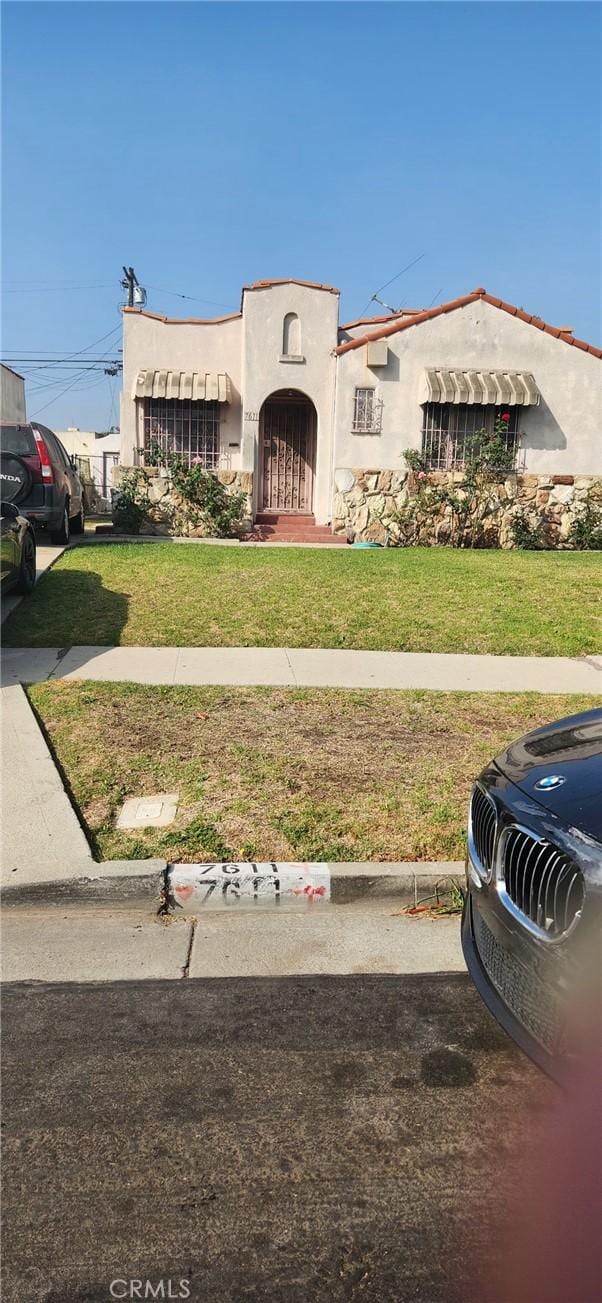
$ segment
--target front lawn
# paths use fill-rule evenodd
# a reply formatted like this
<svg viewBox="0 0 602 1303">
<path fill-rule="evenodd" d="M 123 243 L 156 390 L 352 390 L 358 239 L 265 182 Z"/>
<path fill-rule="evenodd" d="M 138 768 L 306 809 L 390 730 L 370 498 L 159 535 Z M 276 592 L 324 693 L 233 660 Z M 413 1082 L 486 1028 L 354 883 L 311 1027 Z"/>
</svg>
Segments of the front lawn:
<svg viewBox="0 0 602 1303">
<path fill-rule="evenodd" d="M 561 655 L 596 653 L 602 649 L 602 560 L 599 554 L 543 553 L 418 549 L 370 551 L 191 546 L 166 543 L 85 546 L 68 551 L 3 626 L 4 642 L 14 646 L 65 646 L 77 644 L 333 647 L 420 651 Z"/>
<path fill-rule="evenodd" d="M 75 683 L 60 680 L 31 687 L 30 698 L 43 723 L 99 858 L 139 858 L 158 854 L 170 860 L 421 860 L 462 858 L 468 798 L 473 779 L 486 762 L 515 737 L 551 719 L 592 707 L 599 699 L 579 697 L 428 692 L 156 687 L 123 684 Z M 115 829 L 116 814 L 125 797 L 179 791 L 181 804 L 173 828 L 125 832 Z"/>
</svg>

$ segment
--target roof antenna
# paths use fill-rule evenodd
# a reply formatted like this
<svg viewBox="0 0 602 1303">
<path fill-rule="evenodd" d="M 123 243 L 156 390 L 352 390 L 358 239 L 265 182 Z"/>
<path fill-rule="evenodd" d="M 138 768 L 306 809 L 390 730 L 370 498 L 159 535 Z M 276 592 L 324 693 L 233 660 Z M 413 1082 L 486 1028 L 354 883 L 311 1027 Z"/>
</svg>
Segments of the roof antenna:
<svg viewBox="0 0 602 1303">
<path fill-rule="evenodd" d="M 387 282 L 379 287 L 375 293 L 371 297 L 367 306 L 360 316 L 363 316 L 370 304 L 375 301 L 387 308 L 387 310 L 393 314 L 399 313 L 402 308 L 393 308 L 382 300 L 379 296 L 386 288 L 425 257 L 425 253 L 422 253 Z"/>
<path fill-rule="evenodd" d="M 395 308 L 388 304 L 377 295 L 379 294 L 374 294 L 369 302 L 378 302 L 382 306 L 387 309 L 387 311 L 394 315 L 397 315 L 401 312 L 403 304 L 399 308 Z"/>
</svg>

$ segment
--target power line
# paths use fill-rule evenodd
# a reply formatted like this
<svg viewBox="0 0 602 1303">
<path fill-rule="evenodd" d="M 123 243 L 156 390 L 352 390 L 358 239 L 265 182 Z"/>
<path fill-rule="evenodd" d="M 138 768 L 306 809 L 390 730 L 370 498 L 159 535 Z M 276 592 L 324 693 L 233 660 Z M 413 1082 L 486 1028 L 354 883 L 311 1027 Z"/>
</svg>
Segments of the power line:
<svg viewBox="0 0 602 1303">
<path fill-rule="evenodd" d="M 234 305 L 204 298 L 200 298 L 186 294 L 169 290 L 160 289 L 149 284 L 147 288 L 157 293 L 168 295 L 195 302 L 211 304 L 213 306 L 224 307 L 232 309 Z"/>
<path fill-rule="evenodd" d="M 122 365 L 122 358 L 85 358 L 83 362 L 73 359 L 73 365 L 70 359 L 59 359 L 41 357 L 37 358 L 16 358 L 4 359 L 7 364 L 17 363 L 24 369 L 78 369 L 82 365 L 88 366 L 107 365 Z"/>
<path fill-rule="evenodd" d="M 3 287 L 0 292 L 7 294 L 20 294 L 31 293 L 54 292 L 84 291 L 102 289 L 115 288 L 115 282 L 108 283 L 87 285 L 42 286 L 25 287 L 21 288 Z"/>
<path fill-rule="evenodd" d="M 427 310 L 434 306 L 434 305 L 443 292 L 443 289 L 439 289 L 429 304 Z"/>
<path fill-rule="evenodd" d="M 77 359 L 83 359 L 85 366 L 81 366 L 79 370 L 90 369 L 97 366 L 121 366 L 120 359 L 89 356 L 91 350 L 101 343 L 105 342 L 121 332 L 121 323 L 110 331 L 93 341 L 82 349 L 54 357 L 43 355 L 41 351 L 35 356 L 25 356 L 25 349 L 22 354 L 14 350 L 7 350 L 6 362 L 9 366 L 20 366 L 22 370 L 30 373 L 30 380 L 38 377 L 42 372 L 63 370 L 68 369 L 68 364 Z M 60 383 L 64 377 L 60 377 L 58 383 Z"/>
<path fill-rule="evenodd" d="M 31 419 L 35 419 L 40 414 L 57 401 L 67 392 L 75 386 L 77 382 L 81 377 L 77 376 L 57 394 L 35 412 L 32 415 Z"/>
<path fill-rule="evenodd" d="M 423 253 L 408 264 L 398 273 L 388 281 L 377 289 L 376 294 L 379 294 L 403 274 L 425 257 L 425 253 Z"/>
</svg>

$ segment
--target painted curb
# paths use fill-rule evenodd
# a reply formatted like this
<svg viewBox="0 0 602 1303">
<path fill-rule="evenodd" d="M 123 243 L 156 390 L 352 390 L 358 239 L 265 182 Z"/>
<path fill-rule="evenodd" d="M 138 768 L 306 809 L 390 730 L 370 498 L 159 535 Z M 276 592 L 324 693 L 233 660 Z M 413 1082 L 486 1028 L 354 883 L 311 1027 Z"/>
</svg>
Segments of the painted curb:
<svg viewBox="0 0 602 1303">
<path fill-rule="evenodd" d="M 190 913 L 208 909 L 297 907 L 317 903 L 323 906 L 330 901 L 330 870 L 327 864 L 306 862 L 211 862 L 202 864 L 174 864 L 168 866 L 167 876 L 170 907 Z"/>
<path fill-rule="evenodd" d="M 317 904 L 324 909 L 329 903 L 342 905 L 361 900 L 390 898 L 414 904 L 440 894 L 445 897 L 454 883 L 462 883 L 464 876 L 464 862 L 457 861 L 429 863 L 341 863 L 301 862 L 174 864 L 167 866 L 167 889 L 169 909 L 192 915 L 208 909 L 274 908 L 297 909 Z"/>
<path fill-rule="evenodd" d="M 277 873 L 260 874 L 256 898 L 261 907 L 276 905 L 277 895 L 279 907 L 295 909 L 316 902 L 323 908 L 330 904 L 342 905 L 362 900 L 389 898 L 415 904 L 440 892 L 444 896 L 454 883 L 463 883 L 464 863 L 456 862 L 269 864 Z M 10 883 L 1 888 L 0 901 L 4 907 L 35 905 L 71 905 L 140 906 L 158 910 L 163 907 L 178 913 L 195 914 L 203 907 L 202 893 L 175 893 L 177 871 L 180 883 L 186 885 L 202 876 L 199 871 L 202 867 L 214 870 L 223 866 L 190 864 L 173 866 L 160 859 L 136 861 L 112 861 L 94 865 L 90 871 L 82 871 L 72 876 L 25 883 Z M 236 892 L 236 875 L 221 873 L 218 891 L 216 874 L 206 877 L 204 895 L 212 881 L 217 884 L 206 901 L 214 897 L 211 908 L 257 908 L 252 883 L 255 866 L 246 864 L 233 867 L 246 870 L 252 884 L 242 892 Z M 281 881 L 278 894 L 273 880 L 279 872 Z M 223 892 L 224 878 L 228 878 L 231 885 Z"/>
</svg>

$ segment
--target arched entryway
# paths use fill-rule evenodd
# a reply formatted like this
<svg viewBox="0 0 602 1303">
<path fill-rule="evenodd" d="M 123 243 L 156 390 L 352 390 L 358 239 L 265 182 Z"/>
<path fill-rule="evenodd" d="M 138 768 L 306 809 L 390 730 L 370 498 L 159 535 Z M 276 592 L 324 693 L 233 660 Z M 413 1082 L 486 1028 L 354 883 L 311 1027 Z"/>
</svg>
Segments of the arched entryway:
<svg viewBox="0 0 602 1303">
<path fill-rule="evenodd" d="M 310 399 L 299 391 L 288 389 L 274 392 L 265 401 L 261 409 L 259 426 L 260 442 L 260 486 L 258 508 L 260 512 L 311 514 L 313 507 L 313 487 L 315 464 L 316 427 L 317 423 L 316 410 Z"/>
</svg>

